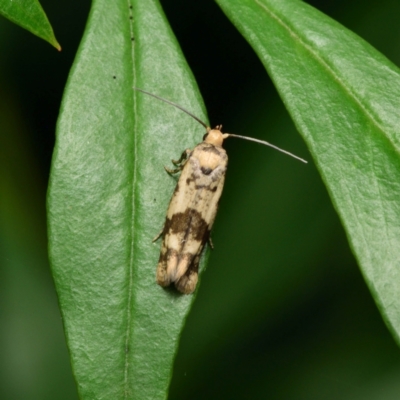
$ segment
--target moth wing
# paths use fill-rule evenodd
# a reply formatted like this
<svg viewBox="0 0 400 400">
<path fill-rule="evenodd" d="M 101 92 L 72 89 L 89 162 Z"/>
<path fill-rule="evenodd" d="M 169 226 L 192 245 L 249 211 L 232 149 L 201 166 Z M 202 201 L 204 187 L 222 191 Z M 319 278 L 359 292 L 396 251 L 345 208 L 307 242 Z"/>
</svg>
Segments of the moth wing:
<svg viewBox="0 0 400 400">
<path fill-rule="evenodd" d="M 176 270 L 180 258 L 179 254 L 181 247 L 181 243 L 184 239 L 184 233 L 186 229 L 187 221 L 187 217 L 185 213 L 189 207 L 191 200 L 191 196 L 195 188 L 191 185 L 186 183 L 191 175 L 190 156 L 188 162 L 186 162 L 176 186 L 169 205 L 162 235 L 163 239 L 156 274 L 156 279 L 158 284 L 163 287 L 168 286 L 176 280 Z"/>
<path fill-rule="evenodd" d="M 175 287 L 182 293 L 189 294 L 193 293 L 197 285 L 198 281 L 198 273 L 199 263 L 204 246 L 203 244 L 199 249 L 198 254 L 194 258 L 188 269 L 186 271 L 175 283 Z"/>
<path fill-rule="evenodd" d="M 174 282 L 178 290 L 184 293 L 192 293 L 195 289 L 198 279 L 198 267 L 202 251 L 207 241 L 215 218 L 219 200 L 223 187 L 227 162 L 226 152 L 222 148 L 218 149 L 202 143 L 194 149 L 184 167 L 176 187 L 169 206 L 163 236 L 163 241 L 157 271 L 157 283 L 164 287 Z M 213 164 L 211 169 L 207 163 L 210 159 Z"/>
</svg>

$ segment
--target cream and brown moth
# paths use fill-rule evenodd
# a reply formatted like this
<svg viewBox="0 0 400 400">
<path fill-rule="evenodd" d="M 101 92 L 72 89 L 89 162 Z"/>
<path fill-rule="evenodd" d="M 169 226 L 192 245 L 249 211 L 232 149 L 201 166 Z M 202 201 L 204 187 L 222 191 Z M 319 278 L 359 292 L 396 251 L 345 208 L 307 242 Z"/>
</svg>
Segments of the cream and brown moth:
<svg viewBox="0 0 400 400">
<path fill-rule="evenodd" d="M 167 170 L 171 173 L 182 171 L 169 205 L 164 228 L 162 232 L 163 240 L 156 275 L 157 283 L 162 286 L 169 286 L 172 282 L 181 293 L 190 294 L 195 290 L 198 279 L 198 270 L 201 253 L 210 236 L 210 232 L 216 216 L 219 200 L 223 189 L 228 160 L 226 152 L 222 147 L 224 136 L 220 130 L 220 126 L 215 129 L 207 128 L 207 132 L 202 143 L 198 144 L 193 150 L 186 150 L 179 161 L 173 163 L 178 167 L 174 170 Z"/>
<path fill-rule="evenodd" d="M 168 173 L 173 174 L 182 172 L 176 186 L 169 205 L 164 226 L 160 233 L 153 241 L 163 236 L 163 240 L 156 272 L 156 281 L 160 286 L 165 287 L 173 283 L 179 292 L 186 294 L 194 293 L 198 280 L 198 271 L 200 258 L 204 247 L 208 241 L 211 245 L 210 234 L 216 215 L 224 184 L 228 161 L 228 156 L 222 146 L 225 138 L 234 137 L 257 142 L 272 147 L 301 161 L 306 163 L 306 161 L 265 141 L 243 136 L 221 132 L 222 126 L 220 125 L 213 130 L 195 116 L 180 106 L 170 101 L 138 88 L 134 89 L 172 105 L 182 110 L 196 120 L 206 128 L 206 132 L 201 143 L 192 150 L 186 149 L 179 160 L 171 160 L 176 169 L 165 168 Z"/>
</svg>

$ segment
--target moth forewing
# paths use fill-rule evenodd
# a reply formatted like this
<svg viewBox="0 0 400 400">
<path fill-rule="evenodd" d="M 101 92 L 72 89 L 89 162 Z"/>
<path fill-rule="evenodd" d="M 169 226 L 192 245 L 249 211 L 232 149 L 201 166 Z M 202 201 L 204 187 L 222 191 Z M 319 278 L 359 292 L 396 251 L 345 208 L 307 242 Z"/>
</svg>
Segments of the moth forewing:
<svg viewBox="0 0 400 400">
<path fill-rule="evenodd" d="M 188 158 L 183 167 L 182 172 L 169 205 L 163 232 L 163 240 L 156 275 L 158 285 L 167 286 L 174 282 L 177 289 L 183 293 L 188 294 L 194 292 L 198 279 L 198 269 L 200 257 L 205 244 L 209 238 L 210 232 L 215 219 L 219 201 L 223 188 L 228 158 L 225 151 L 221 146 L 223 140 L 212 140 L 211 138 L 215 133 L 210 130 L 211 134 L 210 139 L 203 142 L 198 145 L 189 153 Z M 217 137 L 222 136 L 222 132 L 218 131 Z"/>
</svg>

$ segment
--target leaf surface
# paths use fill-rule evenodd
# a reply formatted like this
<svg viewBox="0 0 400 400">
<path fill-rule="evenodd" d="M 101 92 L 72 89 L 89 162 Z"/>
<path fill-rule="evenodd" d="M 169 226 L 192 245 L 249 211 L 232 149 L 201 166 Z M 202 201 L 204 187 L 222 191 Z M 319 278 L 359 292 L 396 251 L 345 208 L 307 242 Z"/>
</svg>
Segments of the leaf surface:
<svg viewBox="0 0 400 400">
<path fill-rule="evenodd" d="M 161 243 L 152 243 L 152 239 L 164 225 L 166 209 L 177 180 L 165 173 L 163 166 L 170 165 L 170 159 L 179 157 L 183 149 L 201 141 L 204 129 L 181 111 L 132 89 L 138 87 L 177 102 L 201 118 L 206 119 L 203 105 L 195 82 L 157 1 L 135 2 L 97 0 L 93 3 L 86 31 L 67 84 L 57 128 L 57 141 L 53 160 L 48 201 L 50 256 L 74 371 L 82 399 L 166 398 L 172 365 L 181 329 L 194 297 L 179 294 L 173 289 L 163 289 L 155 283 L 155 271 Z"/>
</svg>

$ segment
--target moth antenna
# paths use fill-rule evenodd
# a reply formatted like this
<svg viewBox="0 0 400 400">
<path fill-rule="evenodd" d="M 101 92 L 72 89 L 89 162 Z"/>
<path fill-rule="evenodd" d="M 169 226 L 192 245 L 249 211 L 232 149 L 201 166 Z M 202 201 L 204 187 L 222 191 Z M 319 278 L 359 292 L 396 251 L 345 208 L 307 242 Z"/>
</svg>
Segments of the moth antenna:
<svg viewBox="0 0 400 400">
<path fill-rule="evenodd" d="M 275 149 L 300 161 L 304 163 L 308 163 L 307 161 L 295 155 L 268 142 L 264 141 L 258 139 L 240 135 L 227 133 L 223 134 L 224 138 L 231 137 L 235 137 L 265 145 Z M 139 88 L 133 86 L 133 89 L 153 97 L 157 99 L 173 106 L 179 109 L 185 113 L 190 116 L 198 122 L 209 131 L 210 128 L 201 120 L 193 114 L 181 106 L 169 100 L 149 92 Z M 215 128 L 219 130 L 223 127 L 220 125 Z"/>
<path fill-rule="evenodd" d="M 226 137 L 233 137 L 240 138 L 246 140 L 251 141 L 265 145 L 275 149 L 298 160 L 304 163 L 308 163 L 307 161 L 291 153 L 272 144 L 268 142 L 261 140 L 249 137 L 233 134 L 228 133 Z"/>
<path fill-rule="evenodd" d="M 133 87 L 133 89 L 153 97 L 177 108 L 189 115 L 207 129 L 208 129 L 208 127 L 206 123 L 205 123 L 197 117 L 187 110 L 181 106 L 171 101 L 151 93 L 139 88 Z"/>
</svg>

